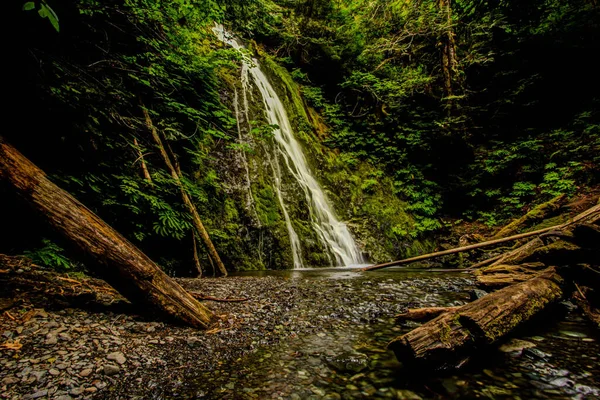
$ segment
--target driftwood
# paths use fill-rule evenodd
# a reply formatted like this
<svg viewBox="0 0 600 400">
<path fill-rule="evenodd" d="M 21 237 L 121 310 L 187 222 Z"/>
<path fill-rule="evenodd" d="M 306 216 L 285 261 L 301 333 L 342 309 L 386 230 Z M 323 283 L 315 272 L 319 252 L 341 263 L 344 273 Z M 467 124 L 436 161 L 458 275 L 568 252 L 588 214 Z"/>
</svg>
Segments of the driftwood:
<svg viewBox="0 0 600 400">
<path fill-rule="evenodd" d="M 538 237 L 528 242 L 522 246 L 505 254 L 499 259 L 490 265 L 492 266 L 506 264 L 513 265 L 528 261 L 536 251 L 538 249 L 546 246 L 546 242 L 542 239 L 545 237 Z M 599 220 L 600 220 L 600 204 L 598 204 L 581 213 L 568 222 L 549 230 L 548 231 L 546 236 L 549 236 L 551 231 L 553 234 L 562 233 L 568 230 L 575 228 L 576 224 L 593 224 Z"/>
<path fill-rule="evenodd" d="M 447 369 L 461 367 L 477 349 L 495 342 L 563 296 L 561 277 L 552 270 L 543 275 L 489 294 L 473 302 L 441 315 L 427 323 L 391 341 L 388 346 L 405 366 L 427 367 L 437 369 Z"/>
<path fill-rule="evenodd" d="M 594 224 L 600 220 L 600 205 L 596 205 L 575 217 L 572 221 L 553 228 L 515 249 L 498 257 L 487 267 L 474 271 L 480 285 L 490 288 L 506 287 L 461 307 L 444 311 L 434 319 L 408 333 L 393 340 L 389 345 L 400 361 L 406 364 L 441 369 L 460 367 L 477 351 L 496 342 L 549 305 L 572 292 L 565 292 L 566 288 L 577 287 L 574 298 L 589 318 L 597 324 L 600 320 L 600 245 L 600 227 Z M 431 315 L 431 309 L 411 310 L 398 316 L 399 319 Z M 576 282 L 584 282 L 586 286 L 579 287 Z"/>
<path fill-rule="evenodd" d="M 70 243 L 86 255 L 90 262 L 88 266 L 132 302 L 149 304 L 169 316 L 196 327 L 206 328 L 213 323 L 214 315 L 161 270 L 158 266 L 136 247 L 72 196 L 51 182 L 41 170 L 0 137 L 0 181 L 7 184 L 47 222 Z"/>
<path fill-rule="evenodd" d="M 486 265 L 490 262 L 494 265 L 506 264 L 511 265 L 517 264 L 523 262 L 536 251 L 535 250 L 546 245 L 544 241 L 539 237 L 543 234 L 548 234 L 551 232 L 560 232 L 577 224 L 592 224 L 600 219 L 600 204 L 599 204 L 574 217 L 572 220 L 566 223 L 530 232 L 519 234 L 504 238 L 491 240 L 475 244 L 423 255 L 401 260 L 370 266 L 362 269 L 362 271 L 369 271 L 421 261 L 438 257 L 490 246 L 510 241 L 536 236 L 538 237 L 528 242 L 524 245 L 499 257 L 484 261 L 479 265 Z"/>
<path fill-rule="evenodd" d="M 447 255 L 463 252 L 484 247 L 488 247 L 494 245 L 506 242 L 525 238 L 542 234 L 561 227 L 561 225 L 550 227 L 538 230 L 532 232 L 524 233 L 505 238 L 493 240 L 475 244 L 437 252 L 423 255 L 401 260 L 375 265 L 361 269 L 364 271 L 369 271 L 416 262 Z"/>
</svg>

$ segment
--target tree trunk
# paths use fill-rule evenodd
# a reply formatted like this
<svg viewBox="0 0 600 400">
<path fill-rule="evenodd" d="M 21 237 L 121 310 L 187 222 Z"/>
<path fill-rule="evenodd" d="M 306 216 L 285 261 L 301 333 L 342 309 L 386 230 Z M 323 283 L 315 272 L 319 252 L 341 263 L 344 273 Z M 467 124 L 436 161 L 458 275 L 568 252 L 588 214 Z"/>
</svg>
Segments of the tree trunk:
<svg viewBox="0 0 600 400">
<path fill-rule="evenodd" d="M 444 369 L 461 367 L 476 350 L 495 342 L 509 333 L 515 328 L 562 297 L 563 293 L 560 284 L 562 280 L 555 272 L 550 270 L 547 274 L 503 289 L 483 297 L 456 310 L 445 313 L 416 329 L 391 341 L 387 347 L 394 351 L 399 361 L 406 365 Z"/>
<path fill-rule="evenodd" d="M 144 158 L 143 154 L 136 138 L 134 138 L 134 146 L 138 155 L 138 160 L 140 161 L 143 175 L 146 180 L 150 183 L 152 183 L 152 179 L 146 164 Z"/>
<path fill-rule="evenodd" d="M 212 323 L 215 316 L 168 276 L 141 251 L 72 196 L 48 180 L 46 174 L 0 137 L 0 181 L 6 182 L 56 230 L 89 257 L 92 263 L 88 265 L 127 298 L 133 302 L 142 302 L 150 304 L 168 315 L 195 327 L 206 328 Z"/>
<path fill-rule="evenodd" d="M 442 45 L 442 69 L 444 76 L 444 82 L 446 97 L 450 98 L 454 95 L 453 84 L 457 70 L 457 68 L 455 34 L 453 29 L 452 18 L 451 0 L 439 0 L 439 7 L 445 18 L 447 26 Z M 448 100 L 448 104 L 451 108 L 453 104 L 451 99 Z"/>
<path fill-rule="evenodd" d="M 192 216 L 194 226 L 204 243 L 208 251 L 211 262 L 215 263 L 223 276 L 227 276 L 228 275 L 227 271 L 218 254 L 211 240 L 209 235 L 202 222 L 199 214 L 195 206 L 186 191 L 181 181 L 181 177 L 166 151 L 159 134 L 156 128 L 153 124 L 149 114 L 142 104 L 142 110 L 148 127 L 152 134 L 153 138 L 168 169 L 172 177 L 177 183 L 179 185 L 183 201 Z"/>
</svg>

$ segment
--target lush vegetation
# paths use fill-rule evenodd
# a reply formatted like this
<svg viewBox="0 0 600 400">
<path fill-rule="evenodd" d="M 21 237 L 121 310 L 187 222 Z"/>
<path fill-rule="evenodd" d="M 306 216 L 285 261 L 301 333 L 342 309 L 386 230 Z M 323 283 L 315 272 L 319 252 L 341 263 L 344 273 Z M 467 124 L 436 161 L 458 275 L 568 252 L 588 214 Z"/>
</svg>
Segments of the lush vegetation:
<svg viewBox="0 0 600 400">
<path fill-rule="evenodd" d="M 52 178 L 160 262 L 171 273 L 189 273 L 192 269 L 192 224 L 175 183 L 157 151 L 150 135 L 150 124 L 160 131 L 182 170 L 184 186 L 196 204 L 223 260 L 231 269 L 284 268 L 290 264 L 283 220 L 267 174 L 260 166 L 261 153 L 239 144 L 232 104 L 234 90 L 239 89 L 237 55 L 217 42 L 211 30 L 215 21 L 223 22 L 251 43 L 285 96 L 296 128 L 338 210 L 376 260 L 413 253 L 434 235 L 448 228 L 447 220 L 478 220 L 494 226 L 559 193 L 571 194 L 600 183 L 600 80 L 594 63 L 600 31 L 600 8 L 594 1 L 576 0 L 495 1 L 463 0 L 352 0 L 264 0 L 242 1 L 182 0 L 171 2 L 144 0 L 21 2 L 10 14 L 17 28 L 7 58 L 13 64 L 9 79 L 19 85 L 9 95 L 7 139 L 50 174 Z M 73 267 L 57 239 L 4 192 L 2 212 L 18 219 L 4 231 L 0 251 L 27 253 L 40 262 L 63 268 Z M 248 209 L 244 192 L 237 189 L 241 171 L 234 161 L 241 150 L 256 161 L 252 189 L 254 208 Z M 269 141 L 269 127 L 261 123 L 258 109 L 253 134 L 258 140 Z M 304 227 L 301 210 L 296 212 L 298 229 Z"/>
</svg>

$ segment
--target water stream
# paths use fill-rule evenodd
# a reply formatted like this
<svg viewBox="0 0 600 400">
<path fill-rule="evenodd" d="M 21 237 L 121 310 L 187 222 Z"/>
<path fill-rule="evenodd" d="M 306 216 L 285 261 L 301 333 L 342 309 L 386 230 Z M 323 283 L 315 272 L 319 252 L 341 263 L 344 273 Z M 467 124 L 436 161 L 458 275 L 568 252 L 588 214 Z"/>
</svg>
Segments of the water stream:
<svg viewBox="0 0 600 400">
<path fill-rule="evenodd" d="M 248 59 L 244 46 L 220 26 L 215 26 L 214 31 L 220 40 L 238 50 L 245 57 L 241 72 L 241 79 L 243 91 L 243 113 L 248 124 L 248 103 L 247 98 L 252 92 L 251 81 L 260 93 L 268 123 L 278 127 L 274 132 L 275 145 L 270 154 L 269 159 L 274 176 L 274 185 L 286 224 L 290 240 L 294 266 L 295 269 L 303 268 L 302 245 L 289 214 L 289 207 L 282 189 L 282 169 L 285 168 L 297 182 L 304 193 L 313 229 L 330 258 L 330 265 L 335 266 L 344 266 L 364 263 L 362 256 L 346 225 L 338 219 L 323 190 L 311 172 L 301 146 L 295 137 L 293 129 L 284 106 L 256 59 Z M 242 114 L 238 111 L 237 118 Z"/>
<path fill-rule="evenodd" d="M 262 271 L 237 274 L 279 280 L 282 300 L 300 290 L 292 304 L 266 302 L 259 311 L 261 322 L 276 307 L 291 307 L 285 313 L 287 319 L 279 329 L 287 332 L 278 345 L 260 345 L 262 336 L 256 335 L 257 346 L 235 364 L 223 366 L 218 372 L 208 370 L 206 375 L 188 387 L 190 395 L 210 399 L 309 399 L 313 400 L 352 399 L 596 399 L 600 397 L 600 346 L 596 332 L 569 303 L 563 311 L 567 318 L 539 320 L 511 336 L 527 343 L 530 348 L 515 351 L 492 348 L 480 352 L 466 368 L 456 372 L 442 373 L 430 370 L 414 371 L 404 368 L 386 347 L 390 340 L 416 327 L 418 323 L 394 324 L 394 314 L 407 307 L 452 306 L 467 303 L 474 283 L 468 275 L 452 272 L 426 272 L 402 270 L 361 274 L 348 269 L 336 268 L 325 270 L 281 271 Z M 303 296 L 314 291 L 319 293 L 322 301 L 316 302 Z"/>
</svg>

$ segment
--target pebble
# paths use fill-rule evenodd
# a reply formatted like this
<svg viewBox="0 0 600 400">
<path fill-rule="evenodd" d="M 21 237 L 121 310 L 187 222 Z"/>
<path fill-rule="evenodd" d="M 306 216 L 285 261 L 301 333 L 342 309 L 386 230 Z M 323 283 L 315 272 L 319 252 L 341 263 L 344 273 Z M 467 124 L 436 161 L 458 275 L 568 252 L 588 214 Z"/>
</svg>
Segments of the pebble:
<svg viewBox="0 0 600 400">
<path fill-rule="evenodd" d="M 79 388 L 75 388 L 70 391 L 69 393 L 74 396 L 78 396 L 84 393 L 85 389 L 86 388 L 80 387 Z"/>
<path fill-rule="evenodd" d="M 118 374 L 120 372 L 120 368 L 118 366 L 110 364 L 108 364 L 104 366 L 103 370 L 105 375 L 110 376 Z"/>
<path fill-rule="evenodd" d="M 87 377 L 94 371 L 91 368 L 87 368 L 80 371 L 79 376 L 83 377 Z"/>
<path fill-rule="evenodd" d="M 536 347 L 536 344 L 523 340 L 516 339 L 512 339 L 507 342 L 501 345 L 498 350 L 505 353 L 517 352 L 521 353 L 524 349 Z"/>
<path fill-rule="evenodd" d="M 50 375 L 57 376 L 61 373 L 60 372 L 58 369 L 56 369 L 53 368 L 48 371 Z"/>
<path fill-rule="evenodd" d="M 125 363 L 126 361 L 126 357 L 120 352 L 114 352 L 109 354 L 108 353 L 107 359 L 110 360 L 115 361 L 119 364 L 121 365 Z"/>
<path fill-rule="evenodd" d="M 42 397 L 47 396 L 48 392 L 48 390 L 40 390 L 42 391 L 35 392 L 35 393 L 23 396 L 23 400 L 34 399 L 36 399 Z"/>
<path fill-rule="evenodd" d="M 14 377 L 6 377 L 1 381 L 2 383 L 2 385 L 10 385 L 16 383 L 20 381 L 18 378 Z"/>
</svg>

